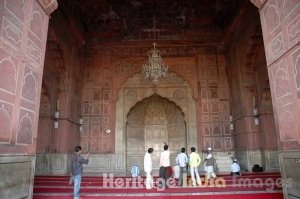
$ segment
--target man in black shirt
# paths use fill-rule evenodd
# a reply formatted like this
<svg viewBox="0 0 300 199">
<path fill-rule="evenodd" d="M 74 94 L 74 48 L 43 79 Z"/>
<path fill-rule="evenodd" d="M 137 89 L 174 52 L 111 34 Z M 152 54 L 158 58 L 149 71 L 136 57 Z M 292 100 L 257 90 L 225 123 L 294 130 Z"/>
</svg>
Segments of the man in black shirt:
<svg viewBox="0 0 300 199">
<path fill-rule="evenodd" d="M 81 150 L 81 146 L 76 146 L 75 149 L 75 153 L 72 159 L 71 166 L 71 172 L 73 177 L 74 183 L 74 199 L 79 199 L 80 191 L 81 179 L 83 171 L 83 164 L 88 164 L 89 160 L 89 152 L 86 157 L 87 158 L 84 158 L 80 155 L 82 151 Z"/>
</svg>

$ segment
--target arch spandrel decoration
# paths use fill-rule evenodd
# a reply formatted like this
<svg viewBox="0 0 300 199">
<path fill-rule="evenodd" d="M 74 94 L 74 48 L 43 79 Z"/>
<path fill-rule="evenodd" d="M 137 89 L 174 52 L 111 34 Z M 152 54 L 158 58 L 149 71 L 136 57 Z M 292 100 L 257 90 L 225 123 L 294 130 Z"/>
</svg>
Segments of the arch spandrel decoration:
<svg viewBox="0 0 300 199">
<path fill-rule="evenodd" d="M 181 81 L 186 83 L 191 88 L 193 97 L 195 99 L 197 99 L 199 95 L 198 93 L 196 79 L 196 63 L 194 57 L 183 57 L 179 58 L 165 58 L 164 60 L 168 66 L 170 74 L 169 73 L 166 79 L 161 79 L 159 84 L 171 82 L 178 81 L 178 78 L 181 78 Z M 146 62 L 146 59 L 127 59 L 126 61 L 122 61 L 118 60 L 118 61 L 113 63 L 116 69 L 115 70 L 117 75 L 114 76 L 116 77 L 115 84 L 115 89 L 120 90 L 123 84 L 126 84 L 127 80 L 137 75 L 137 77 L 141 83 L 149 85 L 153 85 L 152 81 L 145 80 L 143 76 L 141 76 L 142 69 L 142 65 Z M 115 99 L 118 100 L 118 96 L 115 96 Z"/>
<path fill-rule="evenodd" d="M 140 74 L 136 74 L 131 77 L 127 79 L 123 86 L 125 86 L 123 92 L 126 102 L 124 110 L 124 115 L 126 115 L 130 112 L 131 108 L 144 99 L 150 97 L 155 94 L 167 99 L 172 102 L 176 104 L 181 109 L 185 116 L 188 115 L 187 104 L 188 103 L 187 99 L 190 89 L 190 93 L 192 92 L 188 84 L 180 77 L 174 73 L 169 73 L 169 80 L 163 80 L 156 86 L 151 82 L 147 82 L 143 85 L 144 81 Z M 142 87 L 136 87 L 136 86 L 128 88 L 126 85 L 142 85 Z M 121 93 L 122 87 L 119 91 L 119 98 Z M 175 88 L 170 88 L 171 83 Z M 187 120 L 185 117 L 185 121 Z"/>
</svg>

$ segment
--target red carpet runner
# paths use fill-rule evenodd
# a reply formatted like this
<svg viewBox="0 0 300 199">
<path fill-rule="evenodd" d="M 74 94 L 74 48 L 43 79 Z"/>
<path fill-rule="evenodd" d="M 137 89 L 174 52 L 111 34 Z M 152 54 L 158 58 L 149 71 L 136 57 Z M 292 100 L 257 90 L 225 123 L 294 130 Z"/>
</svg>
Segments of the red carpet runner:
<svg viewBox="0 0 300 199">
<path fill-rule="evenodd" d="M 143 198 L 164 199 L 194 199 L 198 198 L 203 199 L 268 199 L 283 199 L 280 175 L 279 173 L 247 173 L 240 177 L 234 178 L 227 175 L 221 175 L 212 183 L 204 183 L 199 187 L 186 187 L 184 188 L 176 186 L 176 181 L 172 180 L 171 179 L 169 188 L 165 189 L 159 188 L 157 187 L 151 190 L 146 190 L 144 186 L 144 178 L 116 177 L 118 176 L 106 175 L 93 177 L 91 176 L 84 176 L 82 180 L 81 193 L 81 198 L 86 199 L 97 199 L 95 198 L 110 199 L 116 198 L 119 199 L 139 199 Z M 34 184 L 34 199 L 72 199 L 73 186 L 68 184 L 68 176 L 36 176 Z M 153 179 L 157 182 L 157 178 Z"/>
<path fill-rule="evenodd" d="M 200 199 L 283 199 L 283 197 L 282 193 L 266 193 L 264 194 L 251 194 L 235 195 L 229 194 L 231 195 L 207 195 L 205 196 L 201 195 L 187 196 L 148 196 L 149 199 Z M 82 199 L 142 199 L 147 198 L 147 196 L 81 196 Z M 73 199 L 73 197 L 71 196 L 35 196 L 32 198 L 37 199 Z"/>
</svg>

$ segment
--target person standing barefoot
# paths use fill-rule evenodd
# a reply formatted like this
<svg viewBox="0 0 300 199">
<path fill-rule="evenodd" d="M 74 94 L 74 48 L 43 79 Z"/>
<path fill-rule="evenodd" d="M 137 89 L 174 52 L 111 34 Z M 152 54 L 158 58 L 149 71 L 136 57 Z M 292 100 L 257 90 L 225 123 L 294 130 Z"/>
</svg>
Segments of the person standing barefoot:
<svg viewBox="0 0 300 199">
<path fill-rule="evenodd" d="M 145 183 L 146 189 L 152 189 L 153 187 L 153 178 L 151 174 L 152 170 L 152 160 L 151 155 L 153 152 L 153 148 L 149 148 L 147 153 L 145 154 L 144 159 L 144 170 L 146 173 L 146 181 Z"/>
</svg>

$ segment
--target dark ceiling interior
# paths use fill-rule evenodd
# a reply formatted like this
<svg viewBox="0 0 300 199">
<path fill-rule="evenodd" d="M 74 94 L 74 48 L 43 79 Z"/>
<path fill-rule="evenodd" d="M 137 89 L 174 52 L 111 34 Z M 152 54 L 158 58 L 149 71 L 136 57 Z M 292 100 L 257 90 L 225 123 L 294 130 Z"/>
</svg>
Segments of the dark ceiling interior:
<svg viewBox="0 0 300 199">
<path fill-rule="evenodd" d="M 171 33 L 175 39 L 180 37 L 174 37 L 174 35 L 180 35 L 184 32 L 199 32 L 205 30 L 214 30 L 222 31 L 228 27 L 242 4 L 246 0 L 60 0 L 61 9 L 63 9 L 75 17 L 83 26 L 85 33 L 98 32 L 106 33 L 112 35 L 116 35 L 122 39 L 128 40 L 143 37 L 140 35 L 151 35 L 151 39 L 155 35 L 159 40 L 159 37 L 168 39 L 172 38 Z"/>
</svg>

